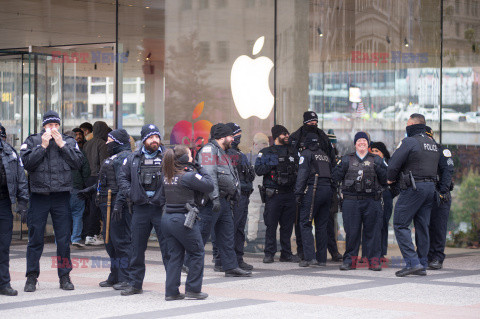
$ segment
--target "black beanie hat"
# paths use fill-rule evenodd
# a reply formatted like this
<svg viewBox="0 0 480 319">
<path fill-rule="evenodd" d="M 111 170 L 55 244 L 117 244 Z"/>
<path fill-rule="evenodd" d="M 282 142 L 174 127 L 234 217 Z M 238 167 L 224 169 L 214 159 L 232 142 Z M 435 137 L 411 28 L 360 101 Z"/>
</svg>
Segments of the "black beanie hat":
<svg viewBox="0 0 480 319">
<path fill-rule="evenodd" d="M 44 126 L 47 124 L 52 123 L 56 123 L 60 125 L 60 123 L 61 121 L 58 113 L 52 110 L 50 110 L 46 112 L 45 113 L 43 116 L 43 121 L 42 126 Z"/>
<path fill-rule="evenodd" d="M 123 145 L 128 144 L 130 143 L 130 139 L 129 135 L 125 129 L 117 129 L 108 133 L 108 137 L 112 138 L 117 144 Z"/>
<path fill-rule="evenodd" d="M 318 123 L 318 117 L 316 113 L 312 111 L 306 111 L 308 112 L 304 112 L 303 116 L 304 122 L 303 120 L 303 124 L 308 124 L 306 123 L 313 121 L 317 121 Z"/>
<path fill-rule="evenodd" d="M 272 127 L 271 131 L 273 140 L 274 140 L 282 134 L 286 133 L 289 134 L 288 130 L 283 126 L 281 125 L 276 125 Z"/>
<path fill-rule="evenodd" d="M 386 145 L 382 142 L 372 142 L 370 146 L 371 149 L 373 149 L 375 148 L 379 150 L 387 160 L 390 159 L 390 154 L 388 150 L 387 149 Z"/>
<path fill-rule="evenodd" d="M 144 143 L 146 139 L 153 135 L 158 135 L 161 140 L 161 135 L 158 128 L 155 125 L 151 124 L 146 124 L 142 127 L 141 132 L 141 139 L 142 143 Z"/>
<path fill-rule="evenodd" d="M 220 123 L 216 124 L 214 129 L 213 130 L 213 138 L 215 139 L 219 139 L 228 136 L 232 136 L 233 134 L 233 132 L 231 128 L 227 125 L 223 123 Z"/>
<path fill-rule="evenodd" d="M 242 131 L 239 125 L 235 124 L 237 123 L 230 122 L 230 123 L 225 124 L 230 127 L 233 133 L 233 135 L 238 134 L 236 133 L 242 132 Z"/>
<path fill-rule="evenodd" d="M 370 142 L 369 139 L 368 135 L 364 132 L 358 132 L 355 134 L 354 141 L 354 145 L 356 145 L 357 140 L 361 138 L 365 138 L 367 141 L 368 144 Z"/>
</svg>

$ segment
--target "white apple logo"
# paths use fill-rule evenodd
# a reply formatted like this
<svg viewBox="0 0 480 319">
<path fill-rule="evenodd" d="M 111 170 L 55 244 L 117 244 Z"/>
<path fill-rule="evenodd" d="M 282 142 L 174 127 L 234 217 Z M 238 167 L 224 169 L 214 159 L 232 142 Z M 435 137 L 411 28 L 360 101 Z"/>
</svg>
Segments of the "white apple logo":
<svg viewBox="0 0 480 319">
<path fill-rule="evenodd" d="M 274 97 L 271 92 L 269 86 L 269 75 L 271 70 L 274 65 L 271 59 L 264 56 L 253 59 L 243 54 L 237 58 L 233 64 L 231 72 L 231 87 L 233 99 L 238 112 L 244 120 L 252 116 L 256 116 L 262 119 L 266 119 L 269 115 L 274 105 Z M 258 54 L 263 47 L 265 37 L 263 36 L 256 40 L 252 52 L 253 55 Z"/>
</svg>

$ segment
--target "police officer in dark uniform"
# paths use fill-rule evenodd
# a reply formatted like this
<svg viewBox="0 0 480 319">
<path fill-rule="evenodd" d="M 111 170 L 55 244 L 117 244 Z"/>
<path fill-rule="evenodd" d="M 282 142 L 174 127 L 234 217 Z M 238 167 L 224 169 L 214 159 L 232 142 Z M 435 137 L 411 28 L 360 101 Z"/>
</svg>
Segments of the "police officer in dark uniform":
<svg viewBox="0 0 480 319">
<path fill-rule="evenodd" d="M 281 262 L 300 262 L 299 257 L 292 255 L 291 245 L 290 241 L 296 216 L 296 204 L 294 190 L 298 166 L 298 152 L 291 147 L 288 143 L 289 137 L 289 133 L 287 129 L 280 125 L 275 125 L 271 130 L 274 143 L 272 146 L 262 149 L 259 153 L 255 163 L 255 173 L 259 176 L 263 176 L 263 187 L 261 195 L 265 202 L 264 221 L 266 226 L 264 258 L 263 263 L 274 263 L 274 256 L 277 251 L 276 233 L 278 225 L 280 224 Z"/>
<path fill-rule="evenodd" d="M 163 157 L 163 176 L 165 204 L 166 208 L 162 218 L 161 227 L 169 250 L 170 258 L 166 274 L 165 300 L 169 301 L 187 298 L 196 299 L 207 299 L 208 294 L 201 292 L 204 266 L 204 248 L 199 223 L 195 222 L 198 211 L 197 206 L 202 204 L 203 195 L 212 192 L 214 188 L 213 180 L 200 165 L 193 165 L 190 149 L 184 145 L 177 145 L 174 150 L 168 149 Z M 189 254 L 189 269 L 185 286 L 185 295 L 179 292 L 182 266 L 184 261 L 185 251 Z"/>
<path fill-rule="evenodd" d="M 365 132 L 358 132 L 354 138 L 355 152 L 344 156 L 334 169 L 333 176 L 334 181 L 342 183 L 343 202 L 342 209 L 344 225 L 346 236 L 346 249 L 340 270 L 348 270 L 357 268 L 358 252 L 361 239 L 362 225 L 365 236 L 366 256 L 368 260 L 368 266 L 370 270 L 378 271 L 382 270 L 380 260 L 380 237 L 383 214 L 381 200 L 382 186 L 386 185 L 386 167 L 380 157 L 368 152 L 369 137 Z"/>
<path fill-rule="evenodd" d="M 109 241 L 105 244 L 106 250 L 111 260 L 110 273 L 107 280 L 98 283 L 102 287 L 112 287 L 118 290 L 129 288 L 128 267 L 130 260 L 131 232 L 131 215 L 125 194 L 119 191 L 118 179 L 124 160 L 131 154 L 130 137 L 126 130 L 122 129 L 118 129 L 108 133 L 107 147 L 110 157 L 105 160 L 100 169 L 99 174 L 99 179 L 97 183 L 97 199 L 102 215 L 103 226 L 102 233 L 105 241 L 106 239 L 107 211 L 108 191 L 111 190 L 111 214 L 109 228 Z"/>
<path fill-rule="evenodd" d="M 231 208 L 231 202 L 238 201 L 240 190 L 240 185 L 237 172 L 226 152 L 230 147 L 233 140 L 233 132 L 227 124 L 219 123 L 211 130 L 212 136 L 208 143 L 201 149 L 197 155 L 198 163 L 204 167 L 206 173 L 212 177 L 214 184 L 214 190 L 208 194 L 209 200 L 206 205 L 199 210 L 201 232 L 204 246 L 213 231 L 215 234 L 215 241 L 220 258 L 215 260 L 215 266 L 218 268 L 222 267 L 226 277 L 246 277 L 251 276 L 251 272 L 239 268 L 234 248 L 234 226 Z M 189 260 L 185 263 L 189 266 Z"/>
<path fill-rule="evenodd" d="M 304 258 L 299 264 L 300 267 L 317 266 L 326 266 L 327 252 L 327 225 L 330 212 L 330 204 L 332 196 L 332 186 L 331 175 L 332 165 L 330 157 L 320 148 L 317 135 L 313 133 L 308 133 L 305 140 L 305 148 L 302 152 L 299 162 L 299 168 L 295 188 L 295 193 L 300 209 L 300 226 L 302 235 Z M 312 231 L 312 220 L 315 224 L 315 243 L 314 241 Z M 315 246 L 318 252 L 315 255 Z"/>
<path fill-rule="evenodd" d="M 74 139 L 59 132 L 60 120 L 58 113 L 48 110 L 43 117 L 43 130 L 39 133 L 30 135 L 21 146 L 20 153 L 25 168 L 29 174 L 30 189 L 31 193 L 30 202 L 30 208 L 27 219 L 29 241 L 27 248 L 27 268 L 26 272 L 27 280 L 24 288 L 25 292 L 32 292 L 36 290 L 37 279 L 40 272 L 39 262 L 44 246 L 44 234 L 49 212 L 52 218 L 57 250 L 58 275 L 60 279 L 60 288 L 66 290 L 73 290 L 74 286 L 71 282 L 69 274 L 72 269 L 70 257 L 71 218 L 69 207 L 70 193 L 72 189 L 72 176 L 71 171 L 80 169 L 83 161 L 83 155 Z"/>
<path fill-rule="evenodd" d="M 437 174 L 438 178 L 435 189 L 435 196 L 430 217 L 429 228 L 429 234 L 430 242 L 428 256 L 428 269 L 433 270 L 437 270 L 442 268 L 445 257 L 444 249 L 445 249 L 448 219 L 451 205 L 451 195 L 450 193 L 453 189 L 453 183 L 452 179 L 454 172 L 454 164 L 450 150 L 441 146 L 440 144 L 436 143 L 440 153 L 439 165 Z M 426 129 L 426 133 L 434 142 L 433 130 L 427 126 Z"/>
<path fill-rule="evenodd" d="M 245 270 L 252 270 L 253 266 L 247 263 L 243 260 L 245 239 L 245 229 L 248 212 L 249 198 L 253 190 L 253 185 L 252 183 L 255 177 L 255 173 L 252 166 L 244 153 L 238 147 L 240 143 L 242 130 L 236 123 L 226 123 L 232 129 L 234 140 L 231 145 L 232 147 L 228 149 L 226 153 L 230 156 L 233 165 L 236 167 L 239 177 L 241 192 L 240 198 L 235 204 L 233 208 L 234 226 L 234 245 L 239 267 Z"/>
<path fill-rule="evenodd" d="M 0 142 L 0 156 L 1 160 L 0 167 L 0 295 L 14 296 L 18 294 L 17 290 L 12 289 L 10 284 L 9 263 L 9 250 L 12 238 L 13 218 L 11 207 L 13 203 L 17 205 L 17 213 L 21 214 L 22 224 L 26 222 L 27 215 L 28 193 L 28 184 L 22 162 L 14 149 L 2 139 Z"/>
<path fill-rule="evenodd" d="M 306 111 L 303 115 L 303 125 L 296 131 L 291 134 L 289 138 L 289 142 L 293 149 L 297 151 L 299 155 L 306 148 L 305 141 L 307 134 L 312 133 L 317 135 L 319 147 L 330 157 L 331 163 L 335 163 L 335 152 L 333 147 L 324 131 L 318 128 L 318 115 L 312 111 Z M 298 256 L 303 260 L 303 251 L 301 233 L 300 228 L 299 215 L 297 212 L 297 219 L 295 223 L 295 232 L 297 247 Z M 297 207 L 297 211 L 301 208 Z"/>
<path fill-rule="evenodd" d="M 416 275 L 425 276 L 428 264 L 429 234 L 428 226 L 434 197 L 435 185 L 438 165 L 441 152 L 435 142 L 426 135 L 425 119 L 423 115 L 415 113 L 410 116 L 406 126 L 407 136 L 402 141 L 390 159 L 388 169 L 388 181 L 390 185 L 396 182 L 400 185 L 401 192 L 395 206 L 394 221 L 394 228 L 397 241 L 405 262 L 405 268 L 396 272 L 396 276 L 401 277 L 409 275 Z M 410 225 L 413 219 L 417 251 L 412 243 Z"/>
<path fill-rule="evenodd" d="M 162 198 L 162 192 L 163 184 L 161 178 L 161 167 L 164 148 L 161 144 L 161 135 L 158 128 L 152 124 L 145 124 L 141 130 L 141 138 L 143 146 L 140 150 L 133 153 L 128 157 L 124 159 L 119 178 L 120 191 L 133 203 L 131 226 L 131 252 L 129 268 L 129 272 L 130 286 L 120 293 L 124 296 L 143 293 L 142 288 L 145 272 L 145 253 L 148 241 L 152 228 L 155 228 L 156 233 L 160 246 L 164 266 L 167 270 L 169 257 L 166 244 L 161 231 L 161 219 L 164 206 L 164 202 Z"/>
</svg>

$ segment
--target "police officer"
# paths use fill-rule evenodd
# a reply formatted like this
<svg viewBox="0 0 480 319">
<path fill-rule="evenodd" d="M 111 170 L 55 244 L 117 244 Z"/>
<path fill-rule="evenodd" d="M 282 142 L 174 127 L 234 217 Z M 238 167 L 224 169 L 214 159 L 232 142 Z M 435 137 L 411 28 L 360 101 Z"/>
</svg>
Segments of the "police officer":
<svg viewBox="0 0 480 319">
<path fill-rule="evenodd" d="M 346 249 L 340 270 L 348 270 L 357 268 L 358 253 L 360 244 L 362 227 L 365 234 L 365 240 L 362 244 L 366 246 L 366 256 L 368 259 L 368 266 L 370 270 L 381 271 L 380 254 L 380 236 L 382 221 L 382 209 L 381 200 L 382 186 L 386 184 L 386 168 L 381 158 L 373 154 L 368 152 L 369 138 L 365 132 L 357 132 L 354 138 L 355 152 L 343 156 L 341 160 L 334 169 L 333 176 L 335 182 L 342 182 L 341 188 L 343 195 L 343 202 L 342 209 L 345 232 L 346 232 Z"/>
<path fill-rule="evenodd" d="M 318 116 L 315 112 L 311 111 L 306 111 L 303 115 L 303 125 L 296 131 L 291 134 L 289 138 L 289 142 L 293 149 L 297 151 L 299 155 L 306 148 L 305 141 L 307 134 L 311 133 L 316 134 L 318 139 L 318 143 L 321 149 L 330 157 L 331 163 L 335 163 L 335 154 L 334 149 L 327 136 L 324 131 L 318 128 Z M 303 260 L 303 251 L 301 233 L 300 229 L 299 214 L 297 214 L 297 219 L 295 223 L 295 232 L 297 247 L 298 256 Z"/>
<path fill-rule="evenodd" d="M 37 279 L 40 272 L 39 262 L 44 246 L 44 233 L 49 211 L 50 212 L 53 224 L 57 251 L 58 275 L 60 279 L 60 288 L 66 290 L 73 290 L 74 286 L 71 282 L 69 274 L 72 269 L 70 258 L 70 250 L 71 220 L 69 208 L 70 193 L 72 189 L 72 170 L 80 169 L 83 161 L 83 155 L 75 141 L 72 137 L 59 133 L 60 119 L 58 113 L 50 110 L 43 115 L 43 130 L 39 133 L 30 135 L 21 146 L 20 153 L 25 168 L 29 174 L 30 189 L 31 193 L 30 202 L 30 208 L 27 219 L 29 241 L 27 248 L 27 268 L 26 272 L 27 280 L 24 288 L 25 292 L 32 292 L 36 290 Z"/>
<path fill-rule="evenodd" d="M 425 119 L 423 115 L 415 113 L 408 119 L 406 130 L 407 134 L 391 157 L 388 168 L 388 184 L 396 182 L 400 185 L 401 192 L 395 206 L 394 221 L 394 230 L 405 264 L 404 268 L 396 272 L 396 276 L 401 277 L 409 275 L 416 275 L 425 276 L 428 263 L 429 235 L 428 227 L 434 196 L 436 175 L 441 152 L 435 142 L 426 135 Z M 412 243 L 410 225 L 413 219 L 417 251 Z"/>
<path fill-rule="evenodd" d="M 298 262 L 301 260 L 296 256 L 292 255 L 290 238 L 291 238 L 293 227 L 296 217 L 296 204 L 294 190 L 298 165 L 298 152 L 288 145 L 289 133 L 287 129 L 280 125 L 274 125 L 271 130 L 275 145 L 262 149 L 259 153 L 255 163 L 255 173 L 260 176 L 263 176 L 263 192 L 262 196 L 265 200 L 264 221 L 266 226 L 264 258 L 263 263 L 273 263 L 275 254 L 277 250 L 276 237 L 277 226 L 280 224 L 280 239 L 281 249 L 280 262 Z"/>
<path fill-rule="evenodd" d="M 332 164 L 329 157 L 320 147 L 317 134 L 312 133 L 308 133 L 305 140 L 305 148 L 302 152 L 299 161 L 299 168 L 295 188 L 295 193 L 300 209 L 300 219 L 301 236 L 303 244 L 304 260 L 300 261 L 299 267 L 318 266 L 326 266 L 327 250 L 327 225 L 330 212 L 330 204 L 332 196 L 332 187 L 331 176 Z M 312 220 L 315 224 L 315 244 L 314 241 L 312 231 Z M 318 252 L 315 255 L 315 246 Z"/>
<path fill-rule="evenodd" d="M 233 140 L 233 132 L 226 124 L 218 123 L 212 130 L 212 137 L 209 141 L 198 153 L 198 163 L 204 167 L 206 173 L 212 177 L 214 184 L 214 190 L 208 195 L 209 200 L 205 206 L 200 208 L 200 225 L 203 243 L 205 245 L 212 232 L 214 232 L 219 255 L 220 259 L 215 261 L 218 269 L 221 265 L 226 277 L 246 277 L 251 276 L 251 272 L 239 268 L 234 248 L 234 227 L 231 206 L 231 201 L 238 200 L 240 188 L 237 172 L 226 152 L 230 147 Z"/>
<path fill-rule="evenodd" d="M 129 272 L 130 286 L 123 290 L 120 294 L 124 296 L 143 293 L 142 288 L 145 272 L 145 253 L 148 241 L 152 228 L 155 228 L 156 233 L 160 246 L 164 266 L 167 270 L 169 257 L 166 244 L 161 231 L 161 219 L 164 203 L 162 199 L 162 190 L 163 184 L 161 178 L 161 167 L 164 148 L 161 144 L 161 135 L 158 128 L 152 124 L 145 124 L 141 130 L 141 140 L 143 144 L 142 148 L 124 159 L 119 178 L 120 191 L 133 203 L 131 226 L 131 252 L 129 268 Z"/>
<path fill-rule="evenodd" d="M 9 144 L 0 139 L 0 156 L 1 160 L 0 165 L 0 295 L 14 296 L 18 294 L 17 290 L 12 289 L 10 284 L 9 265 L 9 250 L 11 242 L 13 225 L 13 219 L 11 205 L 17 203 L 17 212 L 21 215 L 22 223 L 26 222 L 28 197 L 28 185 L 22 162 L 13 148 Z"/>
<path fill-rule="evenodd" d="M 111 261 L 110 272 L 108 279 L 99 283 L 100 287 L 113 287 L 114 289 L 121 290 L 128 288 L 128 266 L 130 259 L 131 233 L 131 215 L 125 194 L 119 191 L 118 180 L 123 162 L 131 154 L 130 137 L 126 130 L 122 129 L 118 129 L 108 133 L 107 147 L 110 157 L 105 160 L 100 169 L 97 185 L 97 199 L 102 215 L 103 226 L 102 233 L 106 241 L 107 210 L 108 192 L 111 189 L 111 209 L 112 211 L 109 224 L 109 239 L 105 246 Z"/>
<path fill-rule="evenodd" d="M 244 153 L 238 147 L 240 143 L 242 130 L 236 123 L 226 123 L 232 129 L 234 140 L 231 144 L 232 147 L 228 149 L 226 153 L 230 156 L 233 165 L 236 167 L 239 177 L 241 192 L 240 198 L 235 204 L 233 208 L 234 228 L 234 246 L 238 264 L 241 269 L 248 270 L 252 270 L 253 266 L 247 263 L 243 260 L 245 239 L 245 229 L 248 212 L 249 198 L 253 190 L 253 185 L 252 183 L 255 177 L 255 173 L 252 166 Z"/>
<path fill-rule="evenodd" d="M 178 145 L 172 150 L 167 150 L 163 159 L 163 176 L 165 204 L 166 208 L 162 218 L 161 227 L 169 250 L 170 258 L 166 274 L 165 300 L 169 301 L 187 298 L 196 299 L 207 299 L 208 294 L 201 292 L 204 266 L 204 247 L 199 225 L 195 220 L 198 212 L 197 206 L 202 204 L 201 200 L 204 194 L 208 194 L 214 190 L 213 180 L 199 164 L 194 167 L 190 149 L 184 145 Z M 190 255 L 189 268 L 185 286 L 185 294 L 178 292 L 181 280 L 181 272 L 184 259 L 185 251 Z"/>
<path fill-rule="evenodd" d="M 450 150 L 447 149 L 436 143 L 440 153 L 439 165 L 437 174 L 438 178 L 435 189 L 435 196 L 430 217 L 429 228 L 429 234 L 430 242 L 428 256 L 428 269 L 433 270 L 437 270 L 442 268 L 445 257 L 444 251 L 446 242 L 447 225 L 451 203 L 451 190 L 453 190 L 453 183 L 452 179 L 454 172 L 454 164 Z M 433 130 L 427 126 L 426 129 L 426 133 L 434 142 Z"/>
</svg>

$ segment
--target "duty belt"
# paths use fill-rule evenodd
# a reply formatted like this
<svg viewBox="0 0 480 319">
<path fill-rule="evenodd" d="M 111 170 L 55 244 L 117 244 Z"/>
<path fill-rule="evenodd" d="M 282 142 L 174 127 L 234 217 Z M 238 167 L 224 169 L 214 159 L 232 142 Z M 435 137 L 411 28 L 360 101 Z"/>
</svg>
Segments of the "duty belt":
<svg viewBox="0 0 480 319">
<path fill-rule="evenodd" d="M 268 187 L 265 189 L 270 189 L 274 191 L 275 194 L 282 194 L 291 193 L 294 191 L 290 189 L 280 189 L 268 188 Z"/>
<path fill-rule="evenodd" d="M 436 179 L 432 178 L 414 178 L 415 180 L 415 182 L 436 182 Z"/>
<path fill-rule="evenodd" d="M 357 200 L 374 199 L 375 201 L 375 196 L 355 196 L 347 195 L 343 195 L 343 199 L 346 200 Z"/>
</svg>

